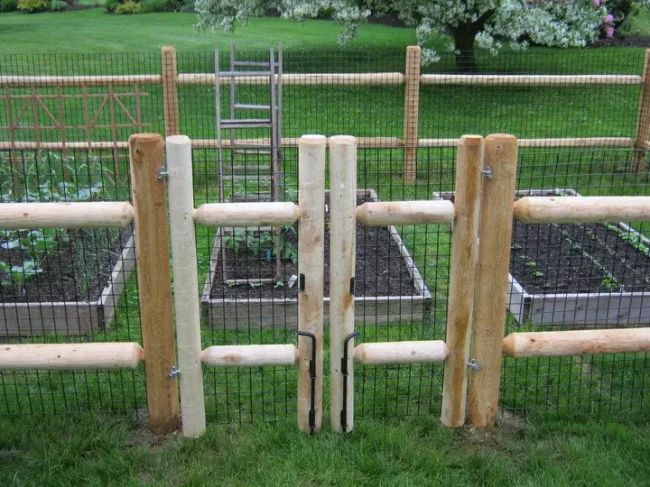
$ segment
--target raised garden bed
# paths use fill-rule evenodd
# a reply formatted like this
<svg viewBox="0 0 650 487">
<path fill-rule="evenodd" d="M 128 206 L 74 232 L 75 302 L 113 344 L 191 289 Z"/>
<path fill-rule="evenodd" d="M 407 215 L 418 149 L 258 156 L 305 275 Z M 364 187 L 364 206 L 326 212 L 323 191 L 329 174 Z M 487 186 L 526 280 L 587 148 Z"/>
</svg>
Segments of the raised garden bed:
<svg viewBox="0 0 650 487">
<path fill-rule="evenodd" d="M 297 265 L 288 259 L 283 262 L 282 280 L 284 285 L 277 288 L 273 282 L 255 282 L 252 286 L 242 281 L 274 280 L 275 259 L 270 258 L 269 251 L 256 252 L 257 255 L 235 255 L 225 241 L 230 242 L 227 230 L 219 230 L 214 241 L 210 266 L 201 297 L 202 312 L 205 324 L 209 326 L 232 329 L 275 325 L 295 328 L 297 324 L 297 284 L 289 285 L 292 277 L 298 274 Z M 357 240 L 355 294 L 355 313 L 357 320 L 375 324 L 383 324 L 404 321 L 426 321 L 429 314 L 431 295 L 396 229 L 392 226 L 388 227 L 366 228 L 357 225 Z M 326 214 L 325 249 L 325 321 L 328 322 L 329 292 L 329 239 Z M 378 200 L 376 193 L 372 190 L 358 190 L 358 203 Z M 293 246 L 298 243 L 294 232 L 285 230 L 285 245 Z M 226 275 L 224 279 L 222 259 L 225 248 Z M 242 284 L 229 285 L 226 280 L 236 280 Z"/>
<path fill-rule="evenodd" d="M 40 264 L 41 272 L 19 285 L 0 285 L 0 337 L 31 336 L 46 334 L 73 335 L 89 334 L 110 328 L 115 316 L 115 312 L 127 282 L 136 265 L 133 230 L 80 230 L 70 231 L 68 236 L 52 251 L 47 251 Z M 0 249 L 0 257 L 10 264 L 20 263 L 24 257 L 17 255 L 15 250 Z"/>
<path fill-rule="evenodd" d="M 525 224 L 514 221 L 509 280 L 509 311 L 519 323 L 538 325 L 613 326 L 636 326 L 650 323 L 650 240 L 625 223 L 609 224 Z M 572 189 L 518 191 L 517 196 L 581 196 Z M 434 197 L 447 199 L 454 196 L 450 193 L 436 193 Z"/>
</svg>

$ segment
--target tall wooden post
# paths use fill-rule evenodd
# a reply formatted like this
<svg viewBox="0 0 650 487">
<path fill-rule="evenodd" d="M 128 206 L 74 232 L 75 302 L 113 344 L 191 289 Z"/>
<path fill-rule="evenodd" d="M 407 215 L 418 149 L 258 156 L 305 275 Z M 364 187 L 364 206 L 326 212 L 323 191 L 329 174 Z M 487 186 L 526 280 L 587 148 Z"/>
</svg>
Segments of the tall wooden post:
<svg viewBox="0 0 650 487">
<path fill-rule="evenodd" d="M 180 370 L 180 391 L 182 426 L 183 436 L 197 437 L 204 433 L 206 425 L 201 354 L 200 320 L 198 286 L 196 243 L 193 213 L 194 208 L 193 195 L 192 162 L 191 141 L 187 136 L 175 135 L 166 138 L 166 143 L 169 195 L 169 215 L 171 238 L 174 302 L 178 357 L 178 366 Z"/>
<path fill-rule="evenodd" d="M 645 171 L 645 159 L 647 152 L 647 145 L 650 134 L 650 48 L 645 51 L 645 58 L 637 117 L 636 131 L 634 147 L 635 147 L 635 153 L 633 163 L 633 169 L 639 172 Z"/>
<path fill-rule="evenodd" d="M 160 171 L 163 166 L 164 144 L 160 134 L 133 134 L 129 139 L 130 163 L 132 182 L 132 197 L 135 214 L 134 222 L 136 241 L 136 252 L 142 338 L 145 358 L 146 381 L 150 431 L 159 434 L 168 433 L 177 430 L 179 422 L 179 403 L 176 377 L 172 372 L 175 363 L 175 343 L 173 326 L 171 285 L 169 267 L 169 254 L 166 191 L 166 183 L 161 177 Z"/>
<path fill-rule="evenodd" d="M 326 137 L 319 135 L 307 135 L 301 137 L 299 143 L 299 205 L 300 211 L 298 253 L 299 291 L 298 298 L 299 367 L 298 374 L 298 401 L 297 406 L 298 426 L 302 431 L 313 432 L 320 430 L 322 423 L 323 345 L 323 288 L 324 266 L 324 188 Z"/>
<path fill-rule="evenodd" d="M 334 136 L 329 139 L 330 159 L 330 185 L 329 216 L 330 252 L 329 266 L 330 276 L 330 305 L 329 309 L 330 337 L 330 414 L 332 431 L 346 432 L 353 430 L 354 378 L 352 354 L 354 347 L 353 333 L 355 324 L 354 311 L 354 287 L 356 240 L 356 180 L 357 142 L 355 138 L 350 136 Z"/>
<path fill-rule="evenodd" d="M 452 427 L 462 426 L 465 422 L 466 398 L 471 331 L 472 326 L 476 276 L 479 243 L 478 239 L 481 190 L 481 168 L 483 163 L 484 141 L 480 136 L 467 135 L 462 137 L 458 143 L 456 173 L 456 185 L 454 203 L 454 221 L 451 254 L 451 261 L 446 342 L 450 352 L 445 365 L 441 421 L 444 425 Z"/>
<path fill-rule="evenodd" d="M 513 135 L 495 134 L 487 136 L 485 143 L 483 168 L 485 175 L 480 206 L 479 253 L 475 292 L 474 319 L 470 356 L 473 366 L 470 374 L 467 401 L 469 422 L 476 427 L 493 427 L 497 415 L 502 361 L 502 343 L 505 325 L 512 227 L 513 203 L 516 180 L 517 154 L 517 140 Z"/>
<path fill-rule="evenodd" d="M 416 166 L 418 139 L 419 107 L 420 69 L 420 46 L 408 46 L 406 53 L 405 78 L 404 118 L 403 125 L 404 132 L 403 137 L 404 154 L 403 177 L 406 182 L 414 182 L 416 177 Z"/>
<path fill-rule="evenodd" d="M 161 51 L 162 81 L 163 95 L 163 111 L 166 136 L 179 134 L 179 111 L 177 87 L 177 68 L 176 51 L 173 46 L 162 46 Z"/>
</svg>

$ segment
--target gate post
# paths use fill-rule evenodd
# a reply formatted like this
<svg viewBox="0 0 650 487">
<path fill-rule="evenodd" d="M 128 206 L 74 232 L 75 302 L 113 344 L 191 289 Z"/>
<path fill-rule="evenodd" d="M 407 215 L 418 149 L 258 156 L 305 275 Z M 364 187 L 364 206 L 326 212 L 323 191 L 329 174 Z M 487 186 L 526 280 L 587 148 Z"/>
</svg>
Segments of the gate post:
<svg viewBox="0 0 650 487">
<path fill-rule="evenodd" d="M 329 216 L 330 252 L 329 266 L 330 276 L 330 305 L 329 310 L 330 340 L 330 417 L 332 430 L 339 432 L 351 431 L 353 427 L 354 387 L 354 379 L 352 353 L 354 349 L 354 287 L 356 240 L 356 181 L 357 143 L 355 138 L 350 136 L 334 136 L 329 139 L 330 159 L 330 183 Z"/>
<path fill-rule="evenodd" d="M 193 197 L 192 162 L 191 140 L 182 134 L 166 137 L 167 166 L 169 183 L 169 215 L 171 238 L 173 282 L 173 294 L 177 341 L 178 366 L 180 370 L 180 391 L 182 430 L 184 437 L 198 437 L 204 433 L 206 425 L 201 354 L 200 320 L 195 229 L 193 215 L 194 206 Z"/>
<path fill-rule="evenodd" d="M 480 207 L 479 240 L 479 256 L 475 287 L 474 320 L 470 357 L 474 366 L 469 378 L 468 399 L 468 420 L 475 427 L 490 427 L 494 425 L 498 410 L 499 392 L 502 363 L 502 344 L 505 324 L 512 229 L 513 204 L 516 181 L 517 155 L 517 140 L 513 135 L 493 134 L 486 137 L 483 168 L 485 176 Z"/>
<path fill-rule="evenodd" d="M 454 222 L 452 238 L 450 275 L 446 342 L 450 352 L 445 365 L 441 421 L 445 425 L 451 427 L 463 426 L 465 420 L 468 367 L 474 303 L 476 274 L 479 244 L 478 239 L 481 190 L 481 167 L 483 163 L 484 141 L 480 136 L 467 135 L 461 138 L 457 146 L 456 183 L 454 202 Z"/>
<path fill-rule="evenodd" d="M 318 432 L 322 425 L 323 344 L 323 289 L 324 267 L 324 188 L 326 137 L 321 135 L 305 135 L 299 139 L 299 207 L 300 208 L 298 254 L 299 291 L 298 298 L 298 390 L 297 407 L 298 425 L 301 430 L 307 432 Z"/>
<path fill-rule="evenodd" d="M 176 376 L 170 373 L 176 362 L 172 310 L 171 284 L 169 268 L 169 254 L 166 191 L 166 184 L 161 178 L 164 154 L 164 142 L 159 134 L 144 133 L 132 135 L 129 139 L 130 165 L 132 182 L 132 197 L 135 214 L 134 220 L 140 314 L 145 361 L 146 383 L 150 430 L 158 435 L 178 430 L 179 416 L 179 402 Z"/>
</svg>

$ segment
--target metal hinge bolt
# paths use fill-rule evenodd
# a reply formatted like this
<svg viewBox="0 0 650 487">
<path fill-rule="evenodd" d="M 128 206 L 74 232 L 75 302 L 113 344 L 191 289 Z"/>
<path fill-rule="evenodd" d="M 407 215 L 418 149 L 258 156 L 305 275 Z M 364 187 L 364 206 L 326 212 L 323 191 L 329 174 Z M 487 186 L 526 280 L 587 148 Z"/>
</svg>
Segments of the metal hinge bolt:
<svg viewBox="0 0 650 487">
<path fill-rule="evenodd" d="M 157 175 L 157 179 L 160 181 L 167 180 L 169 175 L 169 174 L 166 167 L 162 167 L 158 172 Z"/>
<path fill-rule="evenodd" d="M 476 371 L 480 370 L 480 368 L 475 358 L 473 358 L 468 362 L 468 366 L 473 370 Z"/>
<path fill-rule="evenodd" d="M 175 378 L 176 376 L 180 375 L 181 371 L 180 370 L 177 366 L 172 366 L 169 372 L 168 371 L 168 376 L 171 380 L 171 378 Z"/>
<path fill-rule="evenodd" d="M 482 169 L 481 168 L 481 173 L 488 179 L 492 179 L 493 177 L 493 171 L 491 167 L 486 167 Z"/>
</svg>

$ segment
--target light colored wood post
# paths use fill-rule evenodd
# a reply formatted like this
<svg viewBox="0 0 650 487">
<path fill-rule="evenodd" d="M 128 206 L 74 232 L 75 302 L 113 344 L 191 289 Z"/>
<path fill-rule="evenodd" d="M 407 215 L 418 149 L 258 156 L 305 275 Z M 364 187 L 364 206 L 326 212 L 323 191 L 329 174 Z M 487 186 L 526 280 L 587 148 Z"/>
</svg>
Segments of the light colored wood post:
<svg viewBox="0 0 650 487">
<path fill-rule="evenodd" d="M 353 430 L 354 410 L 354 382 L 353 359 L 354 342 L 352 338 L 346 340 L 354 331 L 354 289 L 356 238 L 356 182 L 357 142 L 355 138 L 350 136 L 334 136 L 329 139 L 330 161 L 330 183 L 329 218 L 330 252 L 329 266 L 330 276 L 330 313 L 330 415 L 332 431 L 344 432 Z M 344 354 L 347 346 L 348 353 Z"/>
<path fill-rule="evenodd" d="M 645 171 L 645 159 L 647 152 L 647 143 L 650 136 L 650 48 L 645 51 L 645 60 L 643 72 L 637 116 L 636 130 L 634 146 L 636 149 L 633 162 L 633 169 L 639 172 Z"/>
<path fill-rule="evenodd" d="M 477 270 L 470 359 L 475 361 L 475 368 L 470 372 L 467 403 L 469 423 L 477 427 L 493 427 L 497 415 L 502 361 L 502 343 L 505 325 L 510 254 L 512 230 L 513 204 L 516 181 L 517 153 L 517 140 L 513 135 L 497 134 L 486 137 L 483 168 L 486 173 L 484 180 L 480 206 L 479 257 Z"/>
<path fill-rule="evenodd" d="M 445 367 L 441 421 L 445 425 L 451 427 L 463 426 L 465 419 L 469 356 L 474 302 L 474 290 L 479 246 L 478 239 L 481 190 L 481 168 L 483 163 L 484 141 L 482 137 L 469 135 L 461 138 L 457 148 L 456 185 L 454 203 L 454 221 L 452 243 L 446 343 L 450 351 Z"/>
<path fill-rule="evenodd" d="M 404 180 L 408 182 L 414 182 L 416 178 L 416 166 L 418 139 L 419 107 L 420 69 L 420 46 L 408 46 L 406 51 L 405 82 L 403 134 L 404 156 Z"/>
<path fill-rule="evenodd" d="M 201 355 L 200 318 L 199 306 L 196 243 L 193 213 L 194 208 L 193 195 L 192 161 L 191 142 L 187 136 L 175 135 L 166 138 L 167 167 L 169 182 L 169 215 L 171 239 L 173 282 L 178 364 L 180 371 L 180 390 L 182 429 L 183 435 L 189 437 L 198 437 L 204 433 L 206 424 Z"/>
<path fill-rule="evenodd" d="M 162 79 L 164 119 L 165 125 L 165 136 L 174 135 L 179 134 L 179 111 L 177 87 L 177 70 L 176 51 L 173 46 L 162 46 L 161 51 Z"/>
<path fill-rule="evenodd" d="M 175 342 L 173 326 L 171 286 L 169 267 L 169 254 L 166 191 L 166 183 L 160 177 L 160 171 L 163 166 L 164 144 L 160 134 L 133 134 L 129 139 L 130 163 L 132 183 L 132 196 L 135 215 L 136 256 L 143 346 L 145 353 L 146 381 L 150 431 L 159 434 L 169 433 L 179 428 L 179 403 L 176 377 L 170 373 L 175 365 Z"/>
<path fill-rule="evenodd" d="M 304 334 L 298 336 L 299 350 L 298 400 L 297 404 L 298 426 L 302 431 L 313 432 L 320 430 L 322 422 L 323 344 L 323 288 L 324 266 L 324 186 L 326 137 L 319 135 L 307 135 L 300 138 L 299 145 L 299 199 L 300 217 L 299 221 L 298 266 L 300 291 L 298 295 L 298 332 Z"/>
</svg>

